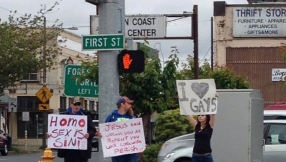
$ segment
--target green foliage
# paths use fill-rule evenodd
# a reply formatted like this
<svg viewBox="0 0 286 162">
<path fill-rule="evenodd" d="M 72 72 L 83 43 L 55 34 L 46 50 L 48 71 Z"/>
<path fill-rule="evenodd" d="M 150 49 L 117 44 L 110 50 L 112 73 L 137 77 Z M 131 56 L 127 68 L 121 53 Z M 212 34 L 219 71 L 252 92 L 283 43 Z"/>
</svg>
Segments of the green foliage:
<svg viewBox="0 0 286 162">
<path fill-rule="evenodd" d="M 246 77 L 238 74 L 236 72 L 229 68 L 224 66 L 218 66 L 214 67 L 214 70 L 212 71 L 209 63 L 205 61 L 204 60 L 203 65 L 200 66 L 199 71 L 199 77 L 200 79 L 204 79 L 213 78 L 215 81 L 217 90 L 218 89 L 246 89 L 250 88 L 250 84 Z M 181 75 L 186 79 L 193 79 L 194 77 L 194 71 L 193 73 L 194 66 L 194 62 L 193 57 L 190 56 L 187 58 L 188 62 L 187 64 L 183 64 L 183 70 L 181 70 Z"/>
<path fill-rule="evenodd" d="M 174 110 L 168 110 L 163 112 L 159 114 L 157 120 L 156 118 L 155 134 L 156 142 L 161 143 L 162 143 L 172 138 L 189 133 L 193 132 L 193 128 L 185 116 L 181 116 L 178 108 Z"/>
<path fill-rule="evenodd" d="M 164 69 L 163 70 L 161 81 L 164 91 L 163 90 L 163 95 L 165 103 L 165 106 L 167 110 L 171 109 L 175 109 L 179 107 L 178 99 L 177 98 L 177 94 L 176 81 L 179 76 L 179 74 L 177 70 L 179 63 L 179 59 L 177 56 L 178 52 L 179 53 L 176 47 L 171 47 L 173 48 L 172 53 L 169 57 L 169 60 L 164 63 L 165 65 Z"/>
<path fill-rule="evenodd" d="M 79 78 L 80 83 L 81 82 L 86 79 L 92 80 L 93 81 L 97 84 L 98 84 L 98 80 L 99 76 L 97 75 L 99 75 L 98 71 L 99 69 L 98 62 L 95 58 L 95 60 L 87 60 L 89 61 L 82 60 L 82 64 L 81 65 L 84 69 L 88 69 L 89 73 L 85 73 L 85 75 L 81 75 Z"/>
<path fill-rule="evenodd" d="M 144 160 L 144 162 L 146 161 L 147 162 L 157 162 L 157 157 L 162 145 L 162 143 L 157 143 L 159 144 L 154 144 L 147 147 L 143 154 Z"/>
<path fill-rule="evenodd" d="M 47 67 L 51 67 L 54 63 L 53 59 L 59 54 L 60 54 L 61 50 L 57 45 L 57 37 L 61 31 L 60 29 L 61 25 L 56 25 L 57 22 L 51 27 L 46 30 L 44 28 L 44 20 L 45 14 L 53 9 L 59 3 L 54 3 L 56 4 L 47 10 L 45 6 L 40 10 L 39 15 L 34 16 L 26 14 L 21 17 L 16 17 L 17 11 L 11 13 L 7 21 L 0 21 L 0 66 L 2 67 L 0 71 L 0 93 L 2 93 L 5 87 L 14 86 L 15 83 L 23 78 L 25 74 L 32 72 L 37 72 L 46 65 Z M 46 48 L 46 61 L 44 61 L 43 56 L 43 46 L 47 41 Z"/>
<path fill-rule="evenodd" d="M 164 101 L 162 97 L 163 87 L 161 83 L 160 85 L 161 79 L 161 65 L 159 60 L 155 59 L 150 59 L 147 55 L 150 48 L 146 44 L 149 42 L 145 41 L 141 47 L 141 50 L 143 50 L 146 56 L 145 65 L 145 69 L 143 73 L 137 74 L 138 73 L 132 74 L 123 74 L 120 78 L 120 89 L 121 95 L 129 96 L 135 99 L 134 106 L 135 112 L 140 113 L 146 113 L 150 114 L 156 111 L 160 112 L 164 110 L 165 106 L 164 105 Z"/>
<path fill-rule="evenodd" d="M 236 74 L 234 71 L 226 67 L 215 67 L 213 72 L 210 72 L 209 77 L 210 78 L 214 78 L 214 79 L 216 83 L 216 88 L 219 89 L 246 89 L 250 88 L 250 85 L 246 77 Z"/>
</svg>

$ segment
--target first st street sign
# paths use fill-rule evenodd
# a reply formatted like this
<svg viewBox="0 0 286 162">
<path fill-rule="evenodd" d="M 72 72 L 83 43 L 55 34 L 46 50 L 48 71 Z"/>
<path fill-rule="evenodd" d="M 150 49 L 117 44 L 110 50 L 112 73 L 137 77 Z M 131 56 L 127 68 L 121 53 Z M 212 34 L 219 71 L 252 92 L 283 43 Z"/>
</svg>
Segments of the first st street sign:
<svg viewBox="0 0 286 162">
<path fill-rule="evenodd" d="M 79 65 L 73 65 L 69 64 L 71 65 L 66 65 L 65 70 L 64 89 L 64 94 L 67 96 L 73 96 L 88 97 L 92 97 L 97 98 L 99 94 L 98 95 L 99 90 L 98 89 L 98 85 L 94 82 L 88 79 L 83 80 L 85 81 L 80 81 L 80 77 L 86 73 L 89 73 L 89 70 Z"/>
<path fill-rule="evenodd" d="M 90 35 L 82 36 L 82 50 L 95 50 L 99 51 L 108 50 L 121 50 L 124 48 L 125 42 L 124 35 L 122 34 L 112 34 L 108 35 L 107 34 L 103 35 Z"/>
</svg>

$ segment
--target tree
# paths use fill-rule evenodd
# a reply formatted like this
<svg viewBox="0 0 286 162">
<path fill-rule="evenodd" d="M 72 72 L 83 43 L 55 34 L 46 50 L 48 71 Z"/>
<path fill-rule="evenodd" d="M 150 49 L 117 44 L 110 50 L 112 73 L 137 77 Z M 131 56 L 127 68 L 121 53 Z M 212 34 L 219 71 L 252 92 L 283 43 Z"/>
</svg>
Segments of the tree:
<svg viewBox="0 0 286 162">
<path fill-rule="evenodd" d="M 180 115 L 180 111 L 178 108 L 173 110 L 168 110 L 163 112 L 159 114 L 157 119 L 156 122 L 155 131 L 156 141 L 157 143 L 161 143 L 166 141 L 172 138 L 189 133 L 193 132 L 195 130 L 194 129 L 189 122 L 185 116 Z"/>
<path fill-rule="evenodd" d="M 178 107 L 177 109 L 164 111 L 165 112 L 160 113 L 156 121 L 155 132 L 156 143 L 151 145 L 147 147 L 143 154 L 144 160 L 148 162 L 156 162 L 157 160 L 157 156 L 160 150 L 163 143 L 172 138 L 189 133 L 193 132 L 195 130 L 194 129 L 189 122 L 185 116 L 181 116 Z"/>
<path fill-rule="evenodd" d="M 36 72 L 43 68 L 45 64 L 48 68 L 52 66 L 54 62 L 53 60 L 61 51 L 57 44 L 57 37 L 61 31 L 61 24 L 57 25 L 57 20 L 54 25 L 48 28 L 44 28 L 45 22 L 45 14 L 53 10 L 59 3 L 57 1 L 53 6 L 47 9 L 45 5 L 38 13 L 38 15 L 25 14 L 25 15 L 20 17 L 16 17 L 17 11 L 11 12 L 10 16 L 9 16 L 7 21 L 0 21 L 0 66 L 2 67 L 0 71 L 0 93 L 3 93 L 4 89 L 10 86 L 15 86 L 15 83 L 23 78 L 27 74 L 30 72 Z M 44 62 L 43 55 L 43 47 L 45 43 L 46 45 L 46 62 Z"/>
<path fill-rule="evenodd" d="M 162 74 L 161 73 L 161 65 L 159 59 L 151 59 L 146 55 L 149 51 L 149 47 L 146 45 L 147 41 L 140 47 L 145 53 L 146 58 L 145 63 L 145 69 L 143 73 L 137 74 L 123 74 L 120 78 L 120 89 L 121 95 L 125 95 L 130 97 L 135 100 L 134 104 L 134 108 L 135 112 L 141 116 L 143 120 L 145 135 L 145 137 L 148 137 L 148 131 L 150 120 L 152 113 L 156 111 L 160 112 L 165 109 L 165 104 L 164 99 L 162 93 L 164 89 L 161 83 Z"/>
<path fill-rule="evenodd" d="M 204 79 L 213 78 L 215 81 L 217 90 L 218 89 L 247 89 L 251 86 L 246 76 L 243 76 L 238 74 L 233 70 L 232 69 L 225 66 L 215 66 L 213 72 L 208 62 L 205 60 L 202 65 L 199 69 L 199 77 L 200 79 Z M 183 70 L 181 70 L 181 74 L 183 78 L 188 79 L 193 79 L 194 77 L 194 71 L 193 73 L 194 66 L 194 62 L 193 57 L 190 56 L 187 58 L 188 62 L 187 64 L 183 64 Z"/>
</svg>

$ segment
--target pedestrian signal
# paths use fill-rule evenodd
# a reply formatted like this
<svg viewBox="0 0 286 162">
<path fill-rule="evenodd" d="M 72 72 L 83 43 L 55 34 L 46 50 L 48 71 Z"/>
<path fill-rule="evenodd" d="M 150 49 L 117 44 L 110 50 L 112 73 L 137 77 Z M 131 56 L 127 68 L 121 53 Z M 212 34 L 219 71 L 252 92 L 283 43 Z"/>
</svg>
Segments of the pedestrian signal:
<svg viewBox="0 0 286 162">
<path fill-rule="evenodd" d="M 120 74 L 125 73 L 140 73 L 144 71 L 145 65 L 145 59 L 144 52 L 141 50 L 122 50 L 120 54 L 118 56 L 118 66 L 119 72 Z"/>
</svg>

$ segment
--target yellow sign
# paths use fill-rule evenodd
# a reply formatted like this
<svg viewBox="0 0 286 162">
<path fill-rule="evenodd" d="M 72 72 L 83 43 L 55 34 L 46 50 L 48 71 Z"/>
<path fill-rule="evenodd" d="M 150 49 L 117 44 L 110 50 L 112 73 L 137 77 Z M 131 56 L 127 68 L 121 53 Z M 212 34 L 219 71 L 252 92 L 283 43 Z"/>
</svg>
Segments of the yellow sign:
<svg viewBox="0 0 286 162">
<path fill-rule="evenodd" d="M 49 110 L 50 109 L 50 105 L 48 104 L 39 104 L 39 110 Z"/>
<path fill-rule="evenodd" d="M 36 94 L 36 95 L 38 98 L 42 103 L 46 103 L 53 95 L 46 86 L 43 86 Z"/>
</svg>

